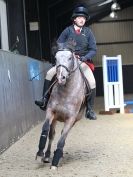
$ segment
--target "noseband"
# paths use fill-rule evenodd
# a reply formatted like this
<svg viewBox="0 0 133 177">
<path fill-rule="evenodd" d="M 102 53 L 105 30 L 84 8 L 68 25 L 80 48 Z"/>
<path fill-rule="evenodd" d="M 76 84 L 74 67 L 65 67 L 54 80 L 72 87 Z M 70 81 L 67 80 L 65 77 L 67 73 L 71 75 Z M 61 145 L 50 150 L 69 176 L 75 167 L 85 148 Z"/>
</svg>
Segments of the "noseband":
<svg viewBox="0 0 133 177">
<path fill-rule="evenodd" d="M 70 76 L 74 71 L 75 73 L 75 71 L 79 66 L 79 65 L 74 69 L 73 70 L 74 66 L 74 56 L 72 57 L 73 63 L 73 65 L 72 70 L 69 70 L 66 66 L 61 64 L 56 67 L 58 69 L 60 67 L 62 67 L 66 69 L 66 70 L 69 74 Z M 73 52 L 71 50 L 67 49 L 63 49 L 58 51 L 70 51 L 73 55 Z"/>
<path fill-rule="evenodd" d="M 68 73 L 71 73 L 71 69 L 70 71 L 65 65 L 60 65 L 62 64 L 59 65 L 55 68 L 59 69 L 57 68 L 62 67 L 66 69 Z"/>
</svg>

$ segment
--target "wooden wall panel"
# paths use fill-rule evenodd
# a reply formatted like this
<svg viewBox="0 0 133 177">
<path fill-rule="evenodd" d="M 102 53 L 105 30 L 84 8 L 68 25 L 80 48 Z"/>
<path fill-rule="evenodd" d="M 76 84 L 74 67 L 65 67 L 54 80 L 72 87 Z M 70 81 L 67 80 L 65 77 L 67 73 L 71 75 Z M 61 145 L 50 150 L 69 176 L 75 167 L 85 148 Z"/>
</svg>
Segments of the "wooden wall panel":
<svg viewBox="0 0 133 177">
<path fill-rule="evenodd" d="M 98 43 L 104 43 L 115 42 L 119 41 L 117 42 L 128 41 L 133 41 L 133 21 L 123 21 L 125 22 L 120 22 L 104 23 L 98 23 L 94 25 L 94 28 L 92 28 L 93 33 L 94 32 L 97 42 Z"/>
<path fill-rule="evenodd" d="M 102 66 L 102 56 L 104 55 L 111 56 L 115 56 L 121 54 L 122 56 L 122 61 L 124 65 L 132 65 L 133 63 L 132 59 L 133 53 L 133 12 L 132 14 L 133 7 L 131 7 L 118 12 L 118 18 L 113 19 L 109 17 L 107 17 L 103 19 L 99 22 L 92 25 L 91 24 L 91 28 L 94 33 L 97 43 L 97 47 L 98 49 L 96 57 L 94 59 L 96 66 Z"/>
<path fill-rule="evenodd" d="M 116 56 L 120 54 L 122 55 L 122 61 L 123 65 L 128 65 L 133 64 L 133 43 L 128 43 L 130 44 L 118 44 L 120 45 L 116 44 L 113 45 L 109 44 L 111 45 L 107 44 L 109 45 L 99 45 L 98 48 L 97 55 L 94 59 L 94 61 L 97 67 L 98 66 L 102 66 L 102 58 L 103 54 L 109 56 Z"/>
<path fill-rule="evenodd" d="M 45 115 L 44 112 L 39 109 L 34 103 L 35 99 L 40 98 L 42 93 L 43 83 L 44 77 L 46 73 L 46 72 L 51 65 L 48 63 L 43 63 L 41 62 L 28 57 L 12 54 L 14 53 L 7 52 L 0 50 L 0 98 L 1 102 L 0 111 L 0 152 L 7 148 L 20 137 L 25 133 L 33 126 L 44 119 L 45 119 Z M 39 80 L 34 79 L 36 80 L 31 81 L 29 80 L 31 71 L 29 69 L 32 64 L 34 64 L 38 67 L 37 72 L 35 69 L 36 74 L 44 69 L 44 73 L 40 75 Z"/>
</svg>

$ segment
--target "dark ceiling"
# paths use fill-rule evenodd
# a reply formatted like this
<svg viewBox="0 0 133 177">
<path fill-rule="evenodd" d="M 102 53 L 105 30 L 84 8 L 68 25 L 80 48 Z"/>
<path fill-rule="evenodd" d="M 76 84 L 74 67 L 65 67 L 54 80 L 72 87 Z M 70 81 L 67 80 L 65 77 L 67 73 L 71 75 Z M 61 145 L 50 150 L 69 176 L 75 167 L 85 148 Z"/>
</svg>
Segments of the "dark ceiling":
<svg viewBox="0 0 133 177">
<path fill-rule="evenodd" d="M 57 38 L 64 29 L 65 28 L 72 23 L 71 18 L 72 13 L 74 6 L 78 3 L 85 3 L 88 7 L 90 13 L 90 17 L 91 17 L 87 24 L 88 25 L 89 25 L 96 22 L 109 15 L 111 11 L 111 6 L 116 0 L 44 0 L 38 0 L 39 2 L 40 13 L 41 29 L 41 34 L 42 46 L 48 49 L 50 49 L 51 44 L 53 40 Z M 133 0 L 117 0 L 117 3 L 119 3 L 121 10 L 122 10 L 131 6 L 133 6 Z M 46 58 L 50 58 L 50 50 L 45 50 L 47 51 L 43 52 L 43 57 Z M 106 1 L 106 5 L 105 3 Z"/>
<path fill-rule="evenodd" d="M 112 0 L 113 1 L 109 0 L 88 0 L 88 7 L 90 11 L 91 15 L 91 21 L 92 23 L 99 20 L 104 17 L 110 14 L 111 10 L 111 7 L 114 2 L 117 2 L 120 6 L 121 9 L 119 10 L 122 10 L 131 6 L 133 6 L 133 0 L 116 0 L 118 1 Z"/>
<path fill-rule="evenodd" d="M 111 10 L 111 6 L 114 2 L 118 1 L 116 2 L 120 5 L 121 9 L 122 10 L 131 6 L 133 6 L 133 0 L 78 0 L 80 1 L 74 0 L 49 0 L 48 3 L 49 10 L 51 8 L 56 8 L 58 16 L 71 16 L 73 6 L 77 3 L 83 3 L 87 4 L 90 14 L 91 17 L 90 22 L 91 23 L 95 22 L 106 16 L 110 14 Z M 60 10 L 63 9 L 63 13 L 62 10 Z M 60 8 L 58 7 L 61 7 L 61 9 Z M 67 8 L 64 8 L 65 7 Z M 58 9 L 59 8 L 59 11 Z"/>
</svg>

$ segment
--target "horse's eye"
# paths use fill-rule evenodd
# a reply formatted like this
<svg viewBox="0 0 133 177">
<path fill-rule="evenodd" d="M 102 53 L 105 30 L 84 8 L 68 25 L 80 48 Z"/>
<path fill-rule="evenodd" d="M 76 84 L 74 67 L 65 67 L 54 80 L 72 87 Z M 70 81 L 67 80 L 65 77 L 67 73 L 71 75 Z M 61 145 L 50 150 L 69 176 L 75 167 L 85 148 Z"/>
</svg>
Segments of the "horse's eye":
<svg viewBox="0 0 133 177">
<path fill-rule="evenodd" d="M 71 57 L 68 59 L 71 60 L 73 58 Z"/>
</svg>

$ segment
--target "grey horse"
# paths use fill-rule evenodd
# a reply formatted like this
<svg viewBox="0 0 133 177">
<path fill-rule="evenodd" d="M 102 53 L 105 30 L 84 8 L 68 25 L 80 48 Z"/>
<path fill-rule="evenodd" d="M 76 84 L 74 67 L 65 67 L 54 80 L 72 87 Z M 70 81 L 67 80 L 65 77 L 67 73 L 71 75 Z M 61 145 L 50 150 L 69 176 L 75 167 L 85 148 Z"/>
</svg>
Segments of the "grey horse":
<svg viewBox="0 0 133 177">
<path fill-rule="evenodd" d="M 71 50 L 67 49 L 65 49 L 57 51 L 55 58 L 56 58 L 56 68 L 57 72 L 56 77 L 57 77 L 57 81 L 53 87 L 47 107 L 46 112 L 46 116 L 44 124 L 42 128 L 42 133 L 40 139 L 39 146 L 39 150 L 36 157 L 40 156 L 44 157 L 41 159 L 45 162 L 48 162 L 50 157 L 51 149 L 52 142 L 55 134 L 55 130 L 56 122 L 59 121 L 64 122 L 64 126 L 62 130 L 61 135 L 57 144 L 57 148 L 54 152 L 54 155 L 52 161 L 51 168 L 55 170 L 58 166 L 60 160 L 63 156 L 63 150 L 65 143 L 65 141 L 69 132 L 76 122 L 81 119 L 84 111 L 85 105 L 85 95 L 86 89 L 84 80 L 80 70 L 80 67 L 79 62 L 75 55 Z M 43 151 L 45 147 L 47 139 L 48 136 L 49 140 L 47 149 L 44 156 Z"/>
</svg>

